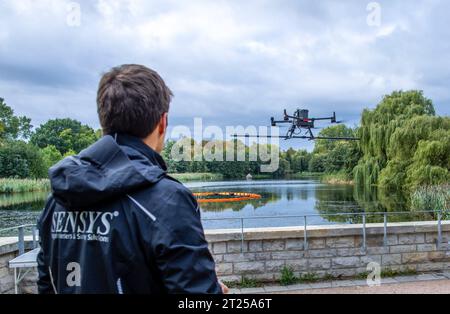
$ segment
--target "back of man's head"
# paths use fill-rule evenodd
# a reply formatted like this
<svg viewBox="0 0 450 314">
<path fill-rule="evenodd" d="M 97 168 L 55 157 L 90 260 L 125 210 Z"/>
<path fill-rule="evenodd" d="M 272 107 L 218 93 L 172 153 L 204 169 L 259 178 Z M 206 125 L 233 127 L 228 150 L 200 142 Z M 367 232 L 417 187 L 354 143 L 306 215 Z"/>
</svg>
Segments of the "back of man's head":
<svg viewBox="0 0 450 314">
<path fill-rule="evenodd" d="M 158 73 L 142 65 L 124 65 L 114 68 L 103 76 L 99 85 L 97 97 L 97 108 L 101 126 L 104 134 L 122 133 L 142 138 L 146 137 L 154 131 L 163 115 L 169 111 L 169 107 L 172 97 L 172 93 Z"/>
</svg>

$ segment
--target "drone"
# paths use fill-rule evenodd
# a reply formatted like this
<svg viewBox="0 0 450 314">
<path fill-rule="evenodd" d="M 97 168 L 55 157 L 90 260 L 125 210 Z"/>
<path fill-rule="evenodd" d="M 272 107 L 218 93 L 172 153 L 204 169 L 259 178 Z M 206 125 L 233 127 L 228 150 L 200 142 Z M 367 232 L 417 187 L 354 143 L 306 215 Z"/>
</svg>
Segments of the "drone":
<svg viewBox="0 0 450 314">
<path fill-rule="evenodd" d="M 320 140 L 353 141 L 360 140 L 359 138 L 349 137 L 331 137 L 315 136 L 312 131 L 315 127 L 315 121 L 328 120 L 334 124 L 339 124 L 344 122 L 339 120 L 338 122 L 335 111 L 331 117 L 317 118 L 309 118 L 309 110 L 303 109 L 297 109 L 293 115 L 288 115 L 286 108 L 284 111 L 284 116 L 283 120 L 275 120 L 274 116 L 271 119 L 271 126 L 274 127 L 284 124 L 288 124 L 289 128 L 286 135 L 275 136 L 267 135 L 269 136 L 253 135 L 234 135 L 233 138 L 239 138 L 244 137 L 248 138 L 252 137 L 257 138 L 279 138 L 287 140 L 292 139 Z"/>
</svg>

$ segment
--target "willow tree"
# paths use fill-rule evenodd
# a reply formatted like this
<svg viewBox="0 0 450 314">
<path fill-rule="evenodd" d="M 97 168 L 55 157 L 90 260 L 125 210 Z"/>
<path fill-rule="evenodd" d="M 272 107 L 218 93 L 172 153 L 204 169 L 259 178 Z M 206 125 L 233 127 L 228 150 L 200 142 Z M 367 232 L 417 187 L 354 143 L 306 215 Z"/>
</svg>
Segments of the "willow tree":
<svg viewBox="0 0 450 314">
<path fill-rule="evenodd" d="M 412 157 L 412 162 L 407 169 L 406 184 L 409 188 L 417 188 L 420 186 L 433 186 L 445 184 L 450 182 L 450 117 L 437 117 L 424 121 L 417 121 L 425 123 L 428 136 L 420 139 L 416 147 L 417 147 Z"/>
<path fill-rule="evenodd" d="M 358 163 L 354 170 L 354 176 L 355 182 L 359 185 L 369 186 L 378 185 L 386 185 L 390 188 L 394 187 L 401 188 L 405 182 L 406 178 L 405 169 L 412 164 L 412 158 L 417 148 L 418 143 L 423 137 L 419 133 L 409 136 L 408 131 L 401 131 L 406 124 L 411 123 L 412 119 L 424 116 L 433 117 L 435 113 L 432 101 L 424 97 L 422 91 L 396 91 L 389 95 L 385 96 L 374 110 L 365 109 L 362 115 L 361 126 L 358 131 L 361 139 L 360 146 L 363 156 Z M 416 128 L 420 128 L 419 124 Z"/>
</svg>

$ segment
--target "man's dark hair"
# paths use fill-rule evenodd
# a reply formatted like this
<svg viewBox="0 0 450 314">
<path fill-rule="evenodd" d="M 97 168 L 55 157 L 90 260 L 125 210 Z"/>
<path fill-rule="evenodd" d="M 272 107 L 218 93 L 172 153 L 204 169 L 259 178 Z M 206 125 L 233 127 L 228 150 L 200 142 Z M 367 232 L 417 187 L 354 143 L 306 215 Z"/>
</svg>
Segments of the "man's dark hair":
<svg viewBox="0 0 450 314">
<path fill-rule="evenodd" d="M 103 76 L 99 84 L 97 99 L 97 108 L 101 126 L 104 134 L 124 133 L 130 135 L 142 138 L 146 137 L 154 131 L 163 114 L 169 111 L 170 102 L 173 95 L 172 93 L 158 73 L 142 65 L 123 65 L 114 68 Z"/>
</svg>

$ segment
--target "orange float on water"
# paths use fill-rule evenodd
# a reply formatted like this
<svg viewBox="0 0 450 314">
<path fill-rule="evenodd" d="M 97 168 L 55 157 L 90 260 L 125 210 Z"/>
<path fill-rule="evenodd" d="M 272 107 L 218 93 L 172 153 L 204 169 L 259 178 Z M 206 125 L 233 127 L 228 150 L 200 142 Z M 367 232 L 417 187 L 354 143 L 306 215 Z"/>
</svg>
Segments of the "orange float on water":
<svg viewBox="0 0 450 314">
<path fill-rule="evenodd" d="M 216 203 L 233 202 L 251 200 L 257 199 L 261 199 L 262 197 L 261 195 L 252 193 L 234 192 L 204 192 L 200 193 L 193 193 L 199 203 Z"/>
</svg>

